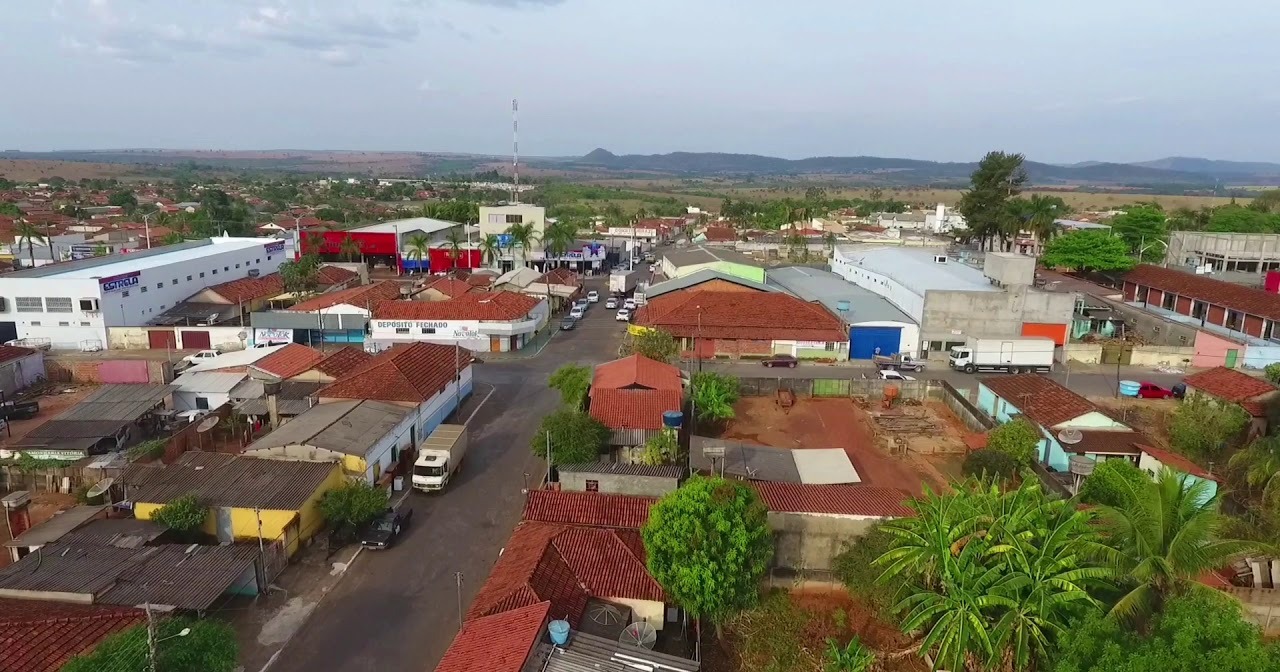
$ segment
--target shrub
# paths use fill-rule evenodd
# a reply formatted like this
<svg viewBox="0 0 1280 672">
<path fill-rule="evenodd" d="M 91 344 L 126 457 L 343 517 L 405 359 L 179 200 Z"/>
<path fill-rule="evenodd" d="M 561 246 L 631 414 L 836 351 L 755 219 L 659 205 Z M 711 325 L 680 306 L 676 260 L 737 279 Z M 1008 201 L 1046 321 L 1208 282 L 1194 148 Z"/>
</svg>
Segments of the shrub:
<svg viewBox="0 0 1280 672">
<path fill-rule="evenodd" d="M 834 559 L 833 568 L 836 577 L 844 584 L 851 594 L 859 597 L 884 620 L 895 622 L 892 612 L 897 587 L 881 583 L 877 580 L 883 571 L 872 563 L 891 549 L 894 538 L 879 526 L 875 526 L 865 534 L 846 543 L 841 551 Z"/>
<path fill-rule="evenodd" d="M 1030 464 L 1036 457 L 1036 450 L 1043 437 L 1038 429 L 1027 420 L 1019 418 L 1005 423 L 990 431 L 986 449 L 1007 454 L 1015 460 L 1019 465 Z"/>
<path fill-rule="evenodd" d="M 1273 383 L 1280 384 L 1280 363 L 1272 363 L 1264 367 L 1264 374 L 1267 380 Z"/>
<path fill-rule="evenodd" d="M 1006 453 L 987 448 L 975 451 L 969 454 L 965 459 L 962 465 L 962 473 L 968 476 L 973 476 L 981 478 L 997 478 L 1005 480 L 1012 478 L 1023 465 L 1013 457 Z"/>
<path fill-rule="evenodd" d="M 350 480 L 344 484 L 325 493 L 320 500 L 319 507 L 324 518 L 334 527 L 340 529 L 348 529 L 357 528 L 381 515 L 388 507 L 388 495 L 386 490 L 361 480 Z"/>
<path fill-rule="evenodd" d="M 198 501 L 194 495 L 186 494 L 173 500 L 158 509 L 153 515 L 153 520 L 163 526 L 184 537 L 189 537 L 198 533 L 207 516 L 207 508 Z"/>
<path fill-rule="evenodd" d="M 1081 502 L 1118 507 L 1125 505 L 1129 498 L 1131 491 L 1151 482 L 1150 476 L 1126 460 L 1108 460 L 1096 466 L 1093 473 L 1084 480 L 1079 492 Z"/>
</svg>

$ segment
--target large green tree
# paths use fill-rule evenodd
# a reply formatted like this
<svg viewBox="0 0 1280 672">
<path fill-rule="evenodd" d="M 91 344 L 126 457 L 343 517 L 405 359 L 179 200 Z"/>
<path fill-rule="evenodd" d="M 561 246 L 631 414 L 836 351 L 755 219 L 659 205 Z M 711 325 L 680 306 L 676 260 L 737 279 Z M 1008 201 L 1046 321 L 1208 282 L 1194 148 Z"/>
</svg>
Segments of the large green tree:
<svg viewBox="0 0 1280 672">
<path fill-rule="evenodd" d="M 1158 261 L 1164 257 L 1165 245 L 1161 244 L 1167 239 L 1168 227 L 1165 213 L 1157 206 L 1152 204 L 1130 207 L 1123 213 L 1112 218 L 1109 223 L 1113 234 L 1121 238 L 1127 244 L 1130 251 L 1145 261 Z"/>
<path fill-rule="evenodd" d="M 560 392 L 563 405 L 580 410 L 592 381 L 593 371 L 590 367 L 574 363 L 569 363 L 562 366 L 552 373 L 548 381 L 548 386 Z"/>
<path fill-rule="evenodd" d="M 1140 634 L 1128 629 L 1119 620 L 1104 615 L 1092 614 L 1071 627 L 1061 641 L 1053 672 L 1273 672 L 1280 669 L 1280 646 L 1264 642 L 1258 628 L 1242 618 L 1241 605 L 1231 598 L 1208 591 L 1199 591 L 1193 594 L 1173 598 L 1169 601 L 1163 614 L 1156 618 L 1148 632 Z"/>
<path fill-rule="evenodd" d="M 555 464 L 595 462 L 606 447 L 611 431 L 599 421 L 582 411 L 569 408 L 562 408 L 544 417 L 538 431 L 531 440 L 531 446 L 534 453 L 541 457 L 547 457 L 548 435 L 550 439 L 551 453 L 550 460 Z"/>
<path fill-rule="evenodd" d="M 1078 271 L 1121 271 L 1131 269 L 1136 264 L 1125 241 L 1106 232 L 1095 230 L 1084 230 L 1066 233 L 1049 241 L 1045 247 L 1040 259 L 1041 263 L 1048 267 L 1063 267 Z"/>
<path fill-rule="evenodd" d="M 1044 437 L 1037 427 L 1028 420 L 1018 417 L 995 428 L 989 432 L 986 449 L 1010 455 L 1019 465 L 1028 465 L 1037 458 L 1037 448 Z"/>
<path fill-rule="evenodd" d="M 388 508 L 388 495 L 386 489 L 369 483 L 362 478 L 349 480 L 341 485 L 326 492 L 319 501 L 319 508 L 326 521 L 335 529 L 353 530 L 375 519 Z"/>
<path fill-rule="evenodd" d="M 1089 512 L 1078 510 L 1074 502 L 1048 497 L 1035 479 L 1028 479 L 1016 490 L 1004 493 L 999 486 L 968 482 L 945 494 L 926 493 L 924 497 L 909 504 L 917 515 L 888 521 L 881 527 L 894 537 L 893 546 L 874 563 L 884 571 L 879 581 L 902 587 L 905 596 L 896 606 L 904 615 L 902 629 L 908 633 L 922 633 L 921 650 L 933 653 L 936 669 L 974 671 L 987 669 L 1024 670 L 1044 669 L 1051 660 L 1055 642 L 1064 635 L 1071 620 L 1101 608 L 1090 592 L 1104 586 L 1110 570 L 1087 559 L 1097 544 Z"/>
<path fill-rule="evenodd" d="M 160 619 L 155 625 L 156 655 L 154 669 L 158 672 L 231 672 L 237 668 L 238 645 L 234 630 L 227 624 L 211 619 L 196 620 L 186 617 Z M 104 672 L 129 671 L 144 672 L 150 668 L 147 624 L 140 624 L 107 637 L 88 653 L 73 658 L 63 665 L 60 672 Z"/>
<path fill-rule="evenodd" d="M 1196 458 L 1207 459 L 1219 456 L 1230 442 L 1238 437 L 1250 421 L 1250 415 L 1239 406 L 1231 403 L 1220 403 L 1201 394 L 1191 394 L 1178 405 L 1171 418 L 1168 429 L 1171 444 L 1177 451 Z"/>
<path fill-rule="evenodd" d="M 1029 231 L 1037 240 L 1043 243 L 1051 240 L 1058 235 L 1060 228 L 1056 221 L 1063 218 L 1071 211 L 1060 197 L 1032 194 L 1029 199 L 1015 198 L 1009 202 L 1012 217 L 1019 231 L 1012 231 L 1010 235 L 1015 235 L 1021 230 Z"/>
<path fill-rule="evenodd" d="M 209 510 L 192 494 L 187 494 L 174 499 L 157 509 L 153 515 L 153 520 L 183 538 L 190 539 L 199 536 Z"/>
<path fill-rule="evenodd" d="M 1114 506 L 1122 506 L 1130 501 L 1134 493 L 1139 491 L 1152 480 L 1146 473 L 1127 460 L 1121 459 L 1111 459 L 1096 465 L 1092 474 L 1086 477 L 1079 490 L 1078 497 L 1084 503 Z"/>
<path fill-rule="evenodd" d="M 1210 483 L 1164 468 L 1155 480 L 1127 492 L 1121 506 L 1098 506 L 1105 544 L 1093 547 L 1095 555 L 1109 566 L 1120 580 L 1124 593 L 1111 608 L 1111 614 L 1128 622 L 1141 623 L 1160 612 L 1171 597 L 1191 592 L 1212 590 L 1196 581 L 1203 573 L 1224 567 L 1233 559 L 1258 547 L 1250 542 L 1221 539 L 1218 534 L 1223 522 L 1217 511 L 1217 496 L 1210 496 Z"/>
<path fill-rule="evenodd" d="M 680 352 L 680 345 L 669 332 L 659 329 L 645 329 L 637 333 L 629 334 L 619 352 L 624 356 L 638 354 L 653 360 L 665 363 L 671 363 L 677 358 Z"/>
<path fill-rule="evenodd" d="M 1018 195 L 1028 178 L 1023 165 L 1024 155 L 993 151 L 985 155 L 971 175 L 971 186 L 962 196 L 957 208 L 965 218 L 969 235 L 980 242 L 984 249 L 990 241 L 999 240 L 1003 244 L 1010 239 L 1010 229 L 1016 225 L 1008 202 Z"/>
<path fill-rule="evenodd" d="M 1213 212 L 1205 230 L 1213 232 L 1248 233 L 1275 233 L 1280 232 L 1280 214 L 1272 214 L 1236 205 L 1227 205 L 1216 208 Z"/>
<path fill-rule="evenodd" d="M 735 417 L 734 405 L 739 397 L 739 380 L 727 374 L 705 371 L 692 374 L 690 387 L 693 409 L 698 420 L 709 422 L 722 422 Z"/>
<path fill-rule="evenodd" d="M 1264 501 L 1274 495 L 1276 486 L 1280 485 L 1280 435 L 1255 438 L 1246 448 L 1231 456 L 1229 463 L 1231 469 L 1241 475 L 1244 482 L 1250 490 L 1255 489 Z"/>
<path fill-rule="evenodd" d="M 759 600 L 760 582 L 773 555 L 773 542 L 764 507 L 753 490 L 738 482 L 695 476 L 654 504 L 642 532 L 649 571 L 673 601 L 695 617 L 710 620 L 719 635 L 725 619 L 742 610 L 754 606 Z"/>
<path fill-rule="evenodd" d="M 300 298 L 304 297 L 315 292 L 319 284 L 318 274 L 321 264 L 319 256 L 314 253 L 306 253 L 296 260 L 289 260 L 282 263 L 278 270 L 286 291 Z"/>
</svg>

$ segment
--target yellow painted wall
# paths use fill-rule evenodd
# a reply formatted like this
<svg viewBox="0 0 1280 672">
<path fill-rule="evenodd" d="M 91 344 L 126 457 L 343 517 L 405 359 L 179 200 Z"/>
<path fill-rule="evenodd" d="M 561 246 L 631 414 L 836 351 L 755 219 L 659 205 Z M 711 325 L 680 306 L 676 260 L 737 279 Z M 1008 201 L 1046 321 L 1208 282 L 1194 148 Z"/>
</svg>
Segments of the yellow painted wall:
<svg viewBox="0 0 1280 672">
<path fill-rule="evenodd" d="M 269 541 L 283 539 L 286 528 L 299 516 L 298 539 L 293 539 L 286 550 L 290 557 L 297 551 L 299 541 L 309 538 L 318 532 L 323 526 L 323 517 L 317 504 L 325 492 L 345 482 L 342 470 L 334 462 L 334 467 L 326 479 L 297 511 L 287 510 L 263 510 L 257 513 L 251 508 L 231 508 L 232 535 L 239 540 L 256 540 L 259 534 L 258 523 L 260 514 L 262 527 L 261 532 L 263 538 Z M 135 517 L 142 520 L 150 520 L 162 505 L 151 503 L 136 502 L 134 507 Z M 202 529 L 205 533 L 216 537 L 217 513 L 210 509 Z"/>
</svg>

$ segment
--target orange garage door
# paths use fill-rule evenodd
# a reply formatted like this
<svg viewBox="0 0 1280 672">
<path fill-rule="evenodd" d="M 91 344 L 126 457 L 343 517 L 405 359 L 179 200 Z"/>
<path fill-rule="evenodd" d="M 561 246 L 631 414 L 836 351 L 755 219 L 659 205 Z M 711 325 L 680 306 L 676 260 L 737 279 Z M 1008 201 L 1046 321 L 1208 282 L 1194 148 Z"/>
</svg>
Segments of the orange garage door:
<svg viewBox="0 0 1280 672">
<path fill-rule="evenodd" d="M 1067 325 L 1063 324 L 1041 323 L 1023 323 L 1022 328 L 1022 336 L 1034 336 L 1051 338 L 1055 343 L 1060 346 L 1064 344 L 1067 331 Z"/>
</svg>

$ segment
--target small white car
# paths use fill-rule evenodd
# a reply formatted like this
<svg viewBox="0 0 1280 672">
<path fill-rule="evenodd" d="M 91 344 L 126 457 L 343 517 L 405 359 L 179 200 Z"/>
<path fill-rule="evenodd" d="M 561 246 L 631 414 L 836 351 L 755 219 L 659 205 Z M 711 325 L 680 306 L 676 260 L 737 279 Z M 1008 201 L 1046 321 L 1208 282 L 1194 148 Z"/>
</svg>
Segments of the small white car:
<svg viewBox="0 0 1280 672">
<path fill-rule="evenodd" d="M 882 380 L 905 381 L 914 381 L 917 379 L 894 370 L 883 369 L 879 371 L 879 378 Z"/>
<path fill-rule="evenodd" d="M 587 293 L 587 301 L 590 303 L 595 303 L 599 302 L 599 292 L 594 290 Z"/>
<path fill-rule="evenodd" d="M 631 298 L 626 298 L 623 303 L 623 308 L 629 310 L 634 310 L 637 305 L 635 299 Z"/>
<path fill-rule="evenodd" d="M 614 309 L 618 308 L 619 302 L 616 297 L 611 297 L 606 300 L 605 305 L 606 309 Z"/>
<path fill-rule="evenodd" d="M 585 308 L 580 306 L 576 306 L 572 308 L 569 314 L 569 317 L 575 320 L 579 320 L 583 318 L 585 314 Z"/>
<path fill-rule="evenodd" d="M 181 360 L 189 365 L 193 365 L 216 358 L 221 354 L 216 350 L 202 350 L 198 352 L 187 356 Z"/>
<path fill-rule="evenodd" d="M 631 314 L 630 310 L 626 308 L 621 308 L 623 309 L 618 310 L 615 317 L 615 320 L 620 321 L 629 322 L 631 318 Z"/>
</svg>

